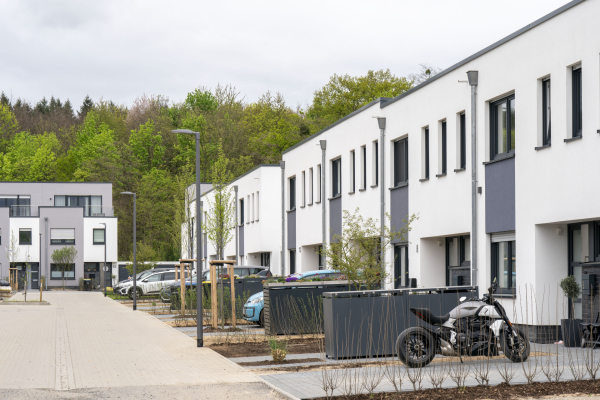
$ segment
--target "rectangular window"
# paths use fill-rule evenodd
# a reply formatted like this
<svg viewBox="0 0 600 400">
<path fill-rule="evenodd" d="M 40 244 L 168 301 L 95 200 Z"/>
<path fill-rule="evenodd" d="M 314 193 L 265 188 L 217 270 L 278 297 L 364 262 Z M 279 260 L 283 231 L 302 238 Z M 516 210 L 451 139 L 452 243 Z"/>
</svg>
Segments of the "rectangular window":
<svg viewBox="0 0 600 400">
<path fill-rule="evenodd" d="M 306 205 L 306 175 L 305 171 L 302 171 L 302 207 L 305 207 Z"/>
<path fill-rule="evenodd" d="M 1 237 L 2 239 L 1 231 L 1 227 L 0 230 L 0 246 L 1 244 Z"/>
<path fill-rule="evenodd" d="M 84 216 L 88 217 L 91 216 L 104 216 L 102 209 L 102 196 L 77 196 L 56 195 L 54 198 L 54 202 L 56 207 L 83 207 L 84 211 Z"/>
<path fill-rule="evenodd" d="M 240 211 L 240 224 L 244 224 L 244 200 L 243 198 L 239 200 L 240 204 L 239 213 Z"/>
<path fill-rule="evenodd" d="M 362 182 L 361 189 L 366 189 L 367 185 L 367 166 L 366 155 L 367 151 L 366 150 L 366 146 L 362 146 L 361 148 L 362 160 Z"/>
<path fill-rule="evenodd" d="M 259 201 L 259 193 L 257 190 L 256 195 L 256 221 L 260 220 L 259 219 L 259 212 L 260 208 Z"/>
<path fill-rule="evenodd" d="M 442 121 L 441 143 L 441 174 L 446 174 L 447 172 L 447 141 L 446 120 Z"/>
<path fill-rule="evenodd" d="M 492 282 L 495 277 L 495 279 L 500 288 L 505 289 L 514 290 L 516 287 L 516 241 L 515 232 L 502 232 L 504 233 L 492 234 Z"/>
<path fill-rule="evenodd" d="M 314 200 L 314 183 L 313 168 L 310 168 L 309 171 L 309 205 L 312 205 Z"/>
<path fill-rule="evenodd" d="M 546 146 L 551 144 L 551 83 L 550 79 L 542 80 L 542 103 L 543 111 L 542 115 L 543 123 L 543 130 L 542 145 Z"/>
<path fill-rule="evenodd" d="M 75 264 L 68 264 L 64 265 L 54 264 L 50 264 L 50 270 L 51 274 L 50 279 L 53 280 L 62 280 L 64 275 L 64 280 L 75 280 Z"/>
<path fill-rule="evenodd" d="M 295 273 L 296 271 L 296 251 L 294 248 L 293 250 L 289 250 L 289 261 L 290 271 L 290 275 Z"/>
<path fill-rule="evenodd" d="M 323 248 L 321 244 L 320 246 L 317 247 L 318 265 L 319 269 L 322 269 L 323 265 L 323 257 L 324 257 L 322 253 L 323 253 L 322 248 Z"/>
<path fill-rule="evenodd" d="M 459 169 L 466 169 L 466 117 L 465 113 L 461 113 L 460 116 L 460 162 Z"/>
<path fill-rule="evenodd" d="M 252 219 L 251 219 L 254 223 L 255 219 L 255 201 L 254 194 L 252 194 L 251 212 Z"/>
<path fill-rule="evenodd" d="M 93 243 L 94 245 L 105 244 L 105 229 L 93 229 Z M 192 236 L 193 234 L 193 227 L 192 229 Z M 192 227 L 193 225 L 193 220 L 192 222 Z"/>
<path fill-rule="evenodd" d="M 289 179 L 289 210 L 295 210 L 296 206 L 295 199 L 296 194 L 295 189 L 295 177 Z"/>
<path fill-rule="evenodd" d="M 332 198 L 335 198 L 341 195 L 341 158 L 332 161 Z"/>
<path fill-rule="evenodd" d="M 50 231 L 50 244 L 75 244 L 75 229 L 69 228 L 51 228 Z"/>
<path fill-rule="evenodd" d="M 248 195 L 246 199 L 246 215 L 248 218 L 247 222 L 245 223 L 249 224 L 251 221 L 252 216 L 251 215 L 251 208 L 250 195 Z"/>
<path fill-rule="evenodd" d="M 19 230 L 19 244 L 22 245 L 31 245 L 32 243 L 32 229 L 23 228 Z"/>
<path fill-rule="evenodd" d="M 353 149 L 350 153 L 350 173 L 351 183 L 350 181 L 351 189 L 351 193 L 354 193 L 356 188 L 355 187 L 355 171 L 356 167 L 355 162 L 355 152 Z"/>
<path fill-rule="evenodd" d="M 428 127 L 424 129 L 424 148 L 423 152 L 424 156 L 424 179 L 429 179 L 430 174 L 429 163 L 429 129 Z"/>
<path fill-rule="evenodd" d="M 374 180 L 373 178 L 374 183 L 373 186 L 378 186 L 379 164 L 378 162 L 379 158 L 378 145 L 378 141 L 374 141 L 373 144 L 373 162 Z"/>
<path fill-rule="evenodd" d="M 573 137 L 582 137 L 582 71 L 581 66 L 577 66 L 572 68 L 572 116 L 573 122 L 572 120 L 573 128 L 572 126 Z"/>
<path fill-rule="evenodd" d="M 394 186 L 398 186 L 408 181 L 408 137 L 394 142 Z"/>
<path fill-rule="evenodd" d="M 490 128 L 491 138 L 491 160 L 510 154 L 515 151 L 515 96 L 513 95 L 495 102 L 490 105 L 491 109 L 491 124 Z"/>
<path fill-rule="evenodd" d="M 317 193 L 317 203 L 320 203 L 322 194 L 321 195 L 322 187 L 322 176 L 321 165 L 318 165 L 317 168 L 317 187 L 316 185 Z"/>
</svg>

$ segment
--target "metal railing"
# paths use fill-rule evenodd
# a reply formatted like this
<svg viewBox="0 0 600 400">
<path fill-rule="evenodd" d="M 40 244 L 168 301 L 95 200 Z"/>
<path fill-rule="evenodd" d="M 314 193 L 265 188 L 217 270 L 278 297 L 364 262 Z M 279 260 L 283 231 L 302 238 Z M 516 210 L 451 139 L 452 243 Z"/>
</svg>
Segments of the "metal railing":
<svg viewBox="0 0 600 400">
<path fill-rule="evenodd" d="M 10 217 L 23 217 L 38 216 L 38 208 L 37 206 L 25 205 L 11 205 L 10 208 L 10 214 L 9 212 Z"/>
<path fill-rule="evenodd" d="M 84 217 L 114 217 L 114 206 L 101 206 L 92 205 L 84 207 Z"/>
</svg>

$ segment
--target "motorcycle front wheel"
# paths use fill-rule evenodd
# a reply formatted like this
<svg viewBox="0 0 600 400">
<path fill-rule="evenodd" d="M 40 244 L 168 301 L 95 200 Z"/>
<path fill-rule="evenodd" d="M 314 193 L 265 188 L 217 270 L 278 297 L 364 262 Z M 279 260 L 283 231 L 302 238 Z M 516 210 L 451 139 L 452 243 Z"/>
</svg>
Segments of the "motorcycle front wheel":
<svg viewBox="0 0 600 400">
<path fill-rule="evenodd" d="M 522 362 L 526 361 L 530 353 L 530 344 L 525 334 L 519 329 L 513 327 L 512 329 L 516 335 L 511 335 L 505 328 L 500 335 L 500 346 L 505 356 L 513 362 Z"/>
<path fill-rule="evenodd" d="M 434 337 L 425 329 L 418 327 L 413 327 L 407 329 L 401 333 L 396 342 L 396 351 L 399 358 L 404 364 L 411 368 L 422 368 L 429 364 L 435 356 L 435 349 L 436 345 Z"/>
</svg>

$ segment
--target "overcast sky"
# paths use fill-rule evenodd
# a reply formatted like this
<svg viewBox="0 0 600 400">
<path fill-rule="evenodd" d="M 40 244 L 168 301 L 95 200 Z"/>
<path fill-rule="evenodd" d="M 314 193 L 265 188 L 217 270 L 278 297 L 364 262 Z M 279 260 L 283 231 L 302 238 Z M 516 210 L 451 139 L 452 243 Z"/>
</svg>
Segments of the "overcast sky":
<svg viewBox="0 0 600 400">
<path fill-rule="evenodd" d="M 102 97 L 128 106 L 140 95 L 163 94 L 176 103 L 183 100 L 188 92 L 199 86 L 215 87 L 218 83 L 233 84 L 250 102 L 267 91 L 281 92 L 290 106 L 305 105 L 311 102 L 313 92 L 325 84 L 333 73 L 363 75 L 370 69 L 390 69 L 397 77 L 418 71 L 420 62 L 446 68 L 565 4 L 567 0 L 440 0 L 300 1 L 204 1 L 190 0 L 150 1 L 0 0 L 0 89 L 14 99 L 20 97 L 32 102 L 53 95 L 64 101 L 69 98 L 77 110 L 87 93 L 95 101 Z"/>
</svg>

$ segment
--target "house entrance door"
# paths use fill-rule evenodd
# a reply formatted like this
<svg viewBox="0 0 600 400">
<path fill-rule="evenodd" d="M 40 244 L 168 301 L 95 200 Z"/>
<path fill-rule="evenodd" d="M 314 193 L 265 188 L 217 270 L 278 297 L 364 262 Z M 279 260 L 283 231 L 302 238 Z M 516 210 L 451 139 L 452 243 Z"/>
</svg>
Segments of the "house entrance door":
<svg viewBox="0 0 600 400">
<path fill-rule="evenodd" d="M 583 232 L 582 225 L 578 224 L 569 226 L 569 259 L 568 274 L 574 276 L 578 284 L 582 285 L 582 264 L 584 261 L 583 257 L 584 251 L 584 235 L 587 239 L 587 232 Z M 572 317 L 576 319 L 582 319 L 582 299 L 581 295 L 571 303 L 569 300 L 569 316 L 573 313 Z"/>
</svg>

